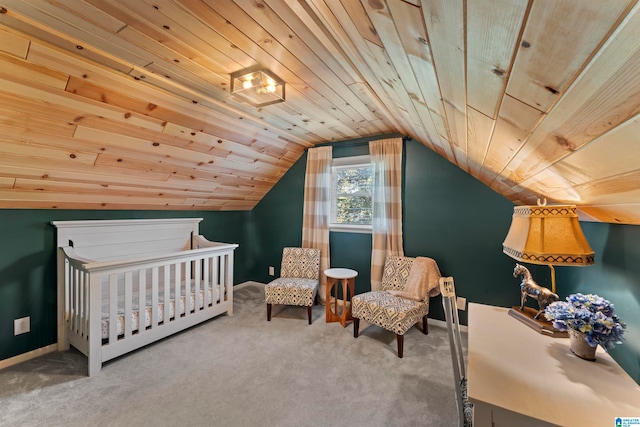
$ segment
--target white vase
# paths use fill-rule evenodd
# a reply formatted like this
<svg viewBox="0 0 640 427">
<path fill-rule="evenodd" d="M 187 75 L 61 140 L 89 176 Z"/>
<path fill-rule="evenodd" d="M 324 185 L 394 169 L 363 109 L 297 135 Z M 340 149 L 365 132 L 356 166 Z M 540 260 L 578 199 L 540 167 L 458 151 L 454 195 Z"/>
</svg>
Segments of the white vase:
<svg viewBox="0 0 640 427">
<path fill-rule="evenodd" d="M 579 331 L 569 328 L 568 333 L 569 331 L 570 348 L 573 353 L 577 356 L 583 359 L 591 361 L 595 361 L 596 359 L 595 355 L 597 347 L 592 347 L 587 343 L 585 334 Z"/>
</svg>

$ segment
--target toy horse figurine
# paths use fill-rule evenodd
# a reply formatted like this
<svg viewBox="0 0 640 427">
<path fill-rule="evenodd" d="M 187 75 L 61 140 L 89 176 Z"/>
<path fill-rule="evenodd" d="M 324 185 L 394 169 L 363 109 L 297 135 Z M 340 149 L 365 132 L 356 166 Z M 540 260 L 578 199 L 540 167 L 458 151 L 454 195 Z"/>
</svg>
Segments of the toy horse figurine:
<svg viewBox="0 0 640 427">
<path fill-rule="evenodd" d="M 520 310 L 524 311 L 524 306 L 527 296 L 534 298 L 538 302 L 539 310 L 534 317 L 536 321 L 539 317 L 541 313 L 543 313 L 547 306 L 552 303 L 559 300 L 559 296 L 551 291 L 547 288 L 538 285 L 533 279 L 528 269 L 520 264 L 516 264 L 513 274 L 514 278 L 522 274 L 522 280 L 520 285 L 521 293 L 521 301 Z"/>
</svg>

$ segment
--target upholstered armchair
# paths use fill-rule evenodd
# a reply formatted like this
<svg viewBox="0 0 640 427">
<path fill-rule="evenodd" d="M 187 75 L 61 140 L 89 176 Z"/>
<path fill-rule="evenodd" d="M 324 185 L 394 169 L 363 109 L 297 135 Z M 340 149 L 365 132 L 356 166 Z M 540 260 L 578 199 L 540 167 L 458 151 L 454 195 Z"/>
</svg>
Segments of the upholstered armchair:
<svg viewBox="0 0 640 427">
<path fill-rule="evenodd" d="M 382 290 L 369 292 L 357 295 L 352 298 L 352 315 L 354 319 L 354 338 L 359 336 L 359 323 L 360 319 L 395 333 L 397 337 L 398 358 L 403 358 L 403 351 L 404 335 L 412 326 L 421 321 L 423 334 L 428 334 L 428 327 L 427 318 L 429 311 L 429 297 L 439 294 L 438 282 L 440 275 L 437 265 L 431 258 L 417 258 L 398 256 L 388 256 L 385 262 L 382 280 Z M 414 266 L 415 260 L 419 259 L 418 265 Z"/>
<path fill-rule="evenodd" d="M 308 323 L 312 324 L 312 307 L 316 299 L 319 281 L 320 250 L 310 248 L 284 247 L 282 256 L 280 277 L 265 285 L 265 298 L 267 306 L 267 321 L 271 320 L 272 305 L 277 304 L 299 306 L 306 306 L 308 311 Z"/>
</svg>

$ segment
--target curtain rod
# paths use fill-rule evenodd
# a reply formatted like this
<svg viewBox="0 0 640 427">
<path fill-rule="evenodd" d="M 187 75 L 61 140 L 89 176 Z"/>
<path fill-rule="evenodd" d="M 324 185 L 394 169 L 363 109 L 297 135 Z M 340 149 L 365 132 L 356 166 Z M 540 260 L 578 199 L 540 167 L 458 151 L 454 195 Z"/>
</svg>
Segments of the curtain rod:
<svg viewBox="0 0 640 427">
<path fill-rule="evenodd" d="M 305 152 L 310 148 L 325 146 L 334 146 L 338 145 L 341 147 L 350 147 L 366 145 L 371 141 L 382 139 L 402 137 L 401 138 L 405 141 L 410 138 L 401 134 L 396 133 L 392 134 L 388 134 L 371 137 L 360 138 L 348 140 L 341 141 L 327 142 L 317 144 L 313 147 L 309 147 L 305 148 Z"/>
</svg>

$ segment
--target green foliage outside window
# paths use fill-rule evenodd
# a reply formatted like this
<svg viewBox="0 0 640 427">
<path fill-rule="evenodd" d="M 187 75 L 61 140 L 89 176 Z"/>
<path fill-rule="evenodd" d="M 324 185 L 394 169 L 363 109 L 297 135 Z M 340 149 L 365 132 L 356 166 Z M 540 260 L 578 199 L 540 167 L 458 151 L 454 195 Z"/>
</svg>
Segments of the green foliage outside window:
<svg viewBox="0 0 640 427">
<path fill-rule="evenodd" d="M 372 172 L 370 166 L 360 166 L 356 167 L 348 167 L 336 169 L 335 192 L 336 190 L 336 202 L 335 223 L 342 224 L 369 225 L 372 223 Z"/>
</svg>

